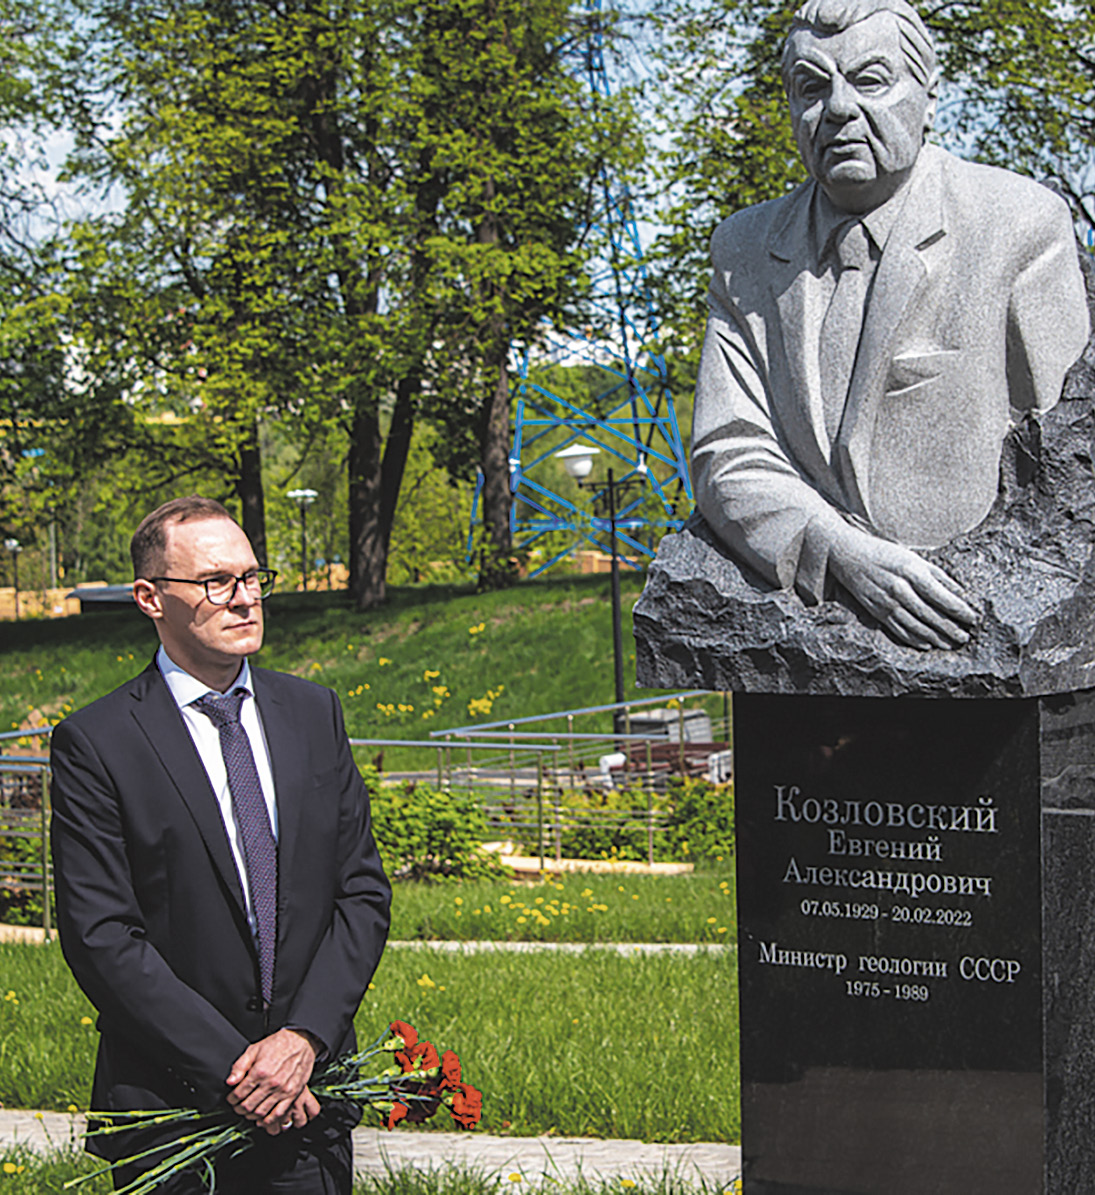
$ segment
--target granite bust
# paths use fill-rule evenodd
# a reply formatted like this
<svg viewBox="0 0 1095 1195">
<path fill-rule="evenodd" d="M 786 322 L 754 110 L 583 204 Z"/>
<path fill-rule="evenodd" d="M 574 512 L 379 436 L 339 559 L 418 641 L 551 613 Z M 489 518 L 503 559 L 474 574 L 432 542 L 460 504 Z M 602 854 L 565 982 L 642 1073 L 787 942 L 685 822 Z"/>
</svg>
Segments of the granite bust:
<svg viewBox="0 0 1095 1195">
<path fill-rule="evenodd" d="M 964 161 L 925 141 L 935 113 L 939 73 L 931 37 L 916 11 L 903 0 L 809 0 L 796 14 L 784 49 L 783 72 L 795 137 L 811 179 L 785 196 L 734 213 L 713 234 L 710 309 L 695 402 L 692 459 L 697 505 L 717 545 L 759 588 L 797 594 L 798 605 L 844 604 L 871 633 L 924 653 L 957 651 L 978 632 L 984 604 L 931 554 L 974 533 L 999 501 L 1004 443 L 1017 424 L 1056 406 L 1066 373 L 1084 350 L 1091 330 L 1070 213 L 1065 203 L 1043 185 L 1006 171 Z M 644 668 L 639 603 L 640 683 L 726 683 L 724 678 Z"/>
</svg>

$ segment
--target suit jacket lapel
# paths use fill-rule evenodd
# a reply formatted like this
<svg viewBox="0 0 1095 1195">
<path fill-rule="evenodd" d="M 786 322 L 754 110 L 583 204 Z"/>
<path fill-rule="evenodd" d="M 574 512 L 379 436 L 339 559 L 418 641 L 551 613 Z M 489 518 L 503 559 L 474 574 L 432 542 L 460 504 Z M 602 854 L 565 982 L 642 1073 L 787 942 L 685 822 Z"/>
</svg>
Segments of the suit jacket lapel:
<svg viewBox="0 0 1095 1195">
<path fill-rule="evenodd" d="M 273 673 L 252 666 L 251 674 L 257 703 L 270 756 L 278 813 L 278 855 L 279 889 L 284 893 L 291 874 L 293 846 L 297 842 L 305 798 L 310 786 L 306 769 L 307 753 L 302 746 L 302 727 L 293 723 Z"/>
<path fill-rule="evenodd" d="M 206 772 L 178 708 L 154 661 L 133 682 L 132 694 L 136 700 L 132 714 L 163 764 L 166 773 L 195 821 L 207 849 L 228 890 L 232 895 L 242 915 L 246 911 L 238 874 L 218 805 Z"/>
<path fill-rule="evenodd" d="M 858 356 L 853 373 L 834 458 L 844 486 L 859 514 L 868 514 L 869 455 L 872 440 L 874 416 L 892 362 L 895 339 L 906 311 L 916 303 L 929 278 L 923 252 L 946 234 L 938 161 L 931 147 L 925 147 L 905 201 L 880 258 L 866 309 Z"/>
<path fill-rule="evenodd" d="M 810 476 L 821 479 L 831 476 L 829 457 L 830 448 L 820 387 L 819 368 L 816 356 L 808 351 L 806 338 L 795 331 L 823 320 L 824 311 L 811 310 L 821 295 L 813 273 L 816 267 L 812 245 L 811 210 L 817 184 L 810 183 L 801 187 L 790 197 L 782 214 L 769 233 L 768 251 L 771 257 L 770 289 L 779 313 L 779 323 L 783 336 L 783 358 L 787 372 L 787 393 L 792 401 L 779 404 L 779 421 L 792 443 L 793 454 Z M 777 384 L 773 388 L 778 392 L 784 388 Z M 775 362 L 769 366 L 775 374 Z"/>
</svg>

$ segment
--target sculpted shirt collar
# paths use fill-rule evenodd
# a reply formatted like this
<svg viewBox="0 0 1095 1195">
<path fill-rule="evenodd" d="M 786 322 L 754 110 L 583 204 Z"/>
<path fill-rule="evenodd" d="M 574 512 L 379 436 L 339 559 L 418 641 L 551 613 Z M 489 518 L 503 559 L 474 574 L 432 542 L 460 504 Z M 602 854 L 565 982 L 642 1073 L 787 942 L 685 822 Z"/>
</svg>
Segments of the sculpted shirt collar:
<svg viewBox="0 0 1095 1195">
<path fill-rule="evenodd" d="M 847 223 L 857 218 L 854 214 L 836 208 L 820 186 L 815 183 L 811 215 L 815 260 L 822 266 L 827 265 L 837 231 Z M 859 217 L 867 232 L 872 245 L 872 255 L 875 261 L 885 248 L 888 239 L 900 215 L 909 191 L 908 182 L 885 203 Z"/>
</svg>

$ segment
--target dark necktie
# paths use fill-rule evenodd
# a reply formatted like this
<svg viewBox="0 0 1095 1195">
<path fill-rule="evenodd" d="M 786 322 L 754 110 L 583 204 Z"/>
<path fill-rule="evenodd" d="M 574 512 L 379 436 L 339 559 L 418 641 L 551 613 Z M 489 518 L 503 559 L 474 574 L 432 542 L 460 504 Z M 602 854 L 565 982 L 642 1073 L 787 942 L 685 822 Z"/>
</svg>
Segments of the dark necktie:
<svg viewBox="0 0 1095 1195">
<path fill-rule="evenodd" d="M 861 220 L 854 220 L 838 228 L 834 238 L 834 251 L 838 263 L 836 285 L 822 325 L 819 358 L 823 405 L 827 432 L 831 443 L 836 438 L 843 414 L 862 329 L 871 262 L 868 235 Z"/>
<path fill-rule="evenodd" d="M 208 716 L 217 728 L 231 796 L 234 818 L 241 838 L 251 905 L 256 924 L 263 998 L 268 1006 L 271 999 L 274 971 L 277 913 L 277 849 L 266 804 L 249 739 L 240 721 L 241 706 L 248 693 L 243 687 L 220 699 L 208 694 L 191 704 Z"/>
</svg>

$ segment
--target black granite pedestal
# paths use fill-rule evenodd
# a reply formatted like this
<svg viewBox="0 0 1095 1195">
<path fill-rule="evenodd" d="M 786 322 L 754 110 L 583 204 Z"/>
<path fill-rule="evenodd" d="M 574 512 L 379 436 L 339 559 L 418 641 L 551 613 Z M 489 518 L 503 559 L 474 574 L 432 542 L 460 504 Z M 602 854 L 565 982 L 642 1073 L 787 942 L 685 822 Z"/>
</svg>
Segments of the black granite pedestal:
<svg viewBox="0 0 1095 1195">
<path fill-rule="evenodd" d="M 737 695 L 735 705 L 744 1177 L 746 1195 L 1071 1195 L 1095 1191 L 1095 691 L 1016 700 L 933 700 Z"/>
</svg>

